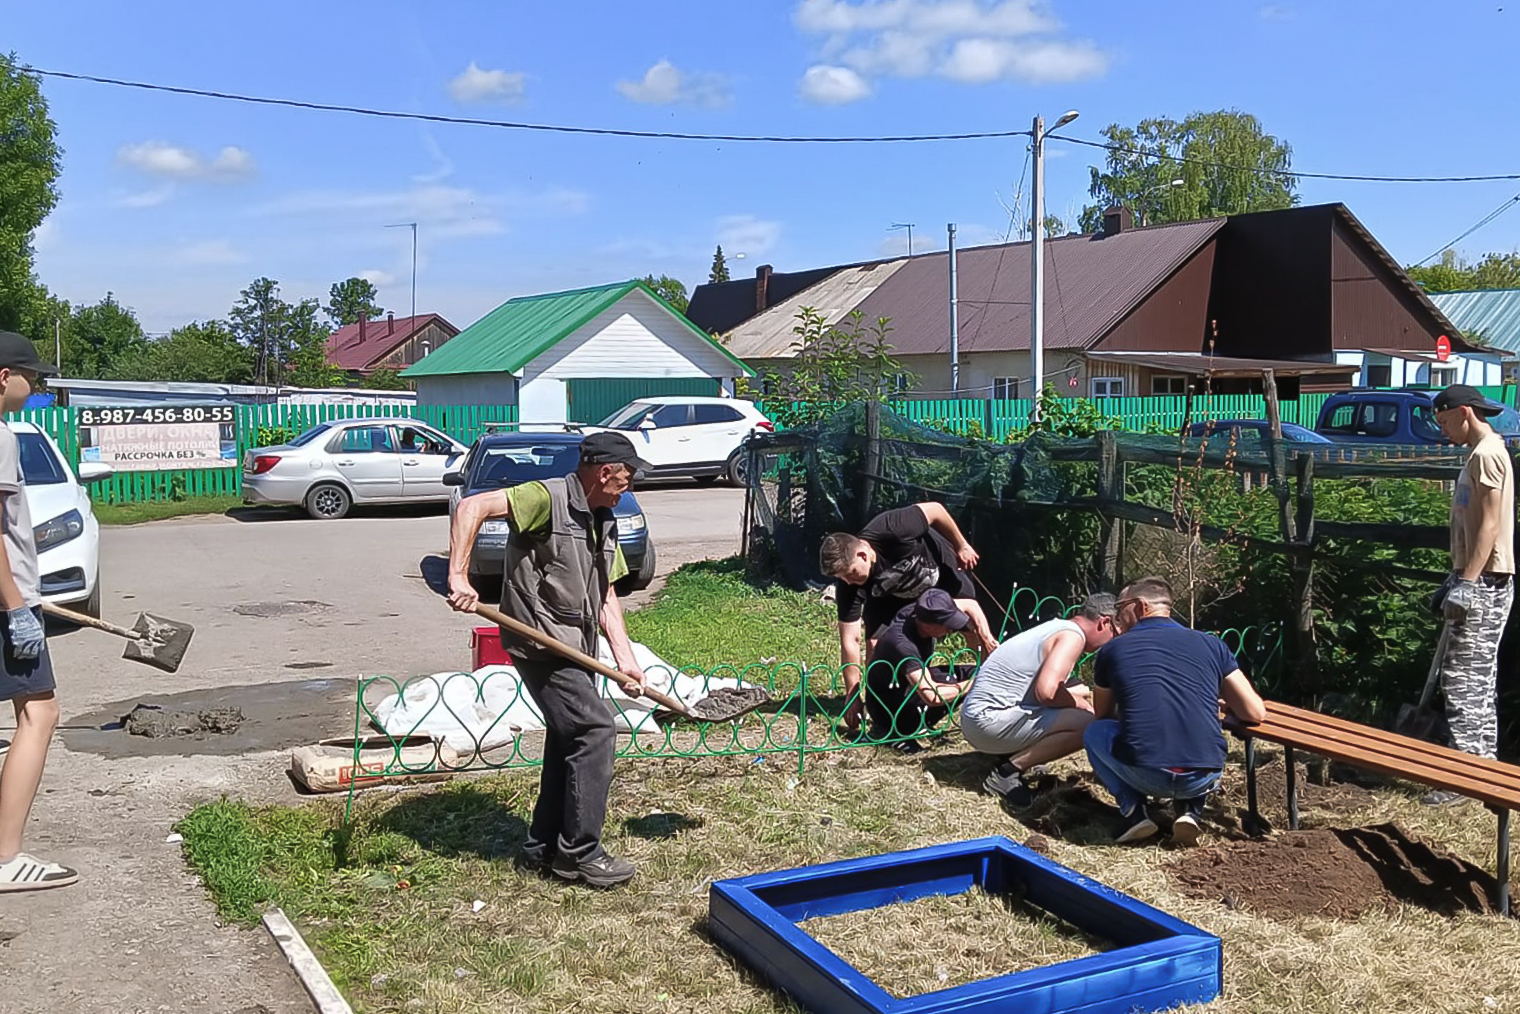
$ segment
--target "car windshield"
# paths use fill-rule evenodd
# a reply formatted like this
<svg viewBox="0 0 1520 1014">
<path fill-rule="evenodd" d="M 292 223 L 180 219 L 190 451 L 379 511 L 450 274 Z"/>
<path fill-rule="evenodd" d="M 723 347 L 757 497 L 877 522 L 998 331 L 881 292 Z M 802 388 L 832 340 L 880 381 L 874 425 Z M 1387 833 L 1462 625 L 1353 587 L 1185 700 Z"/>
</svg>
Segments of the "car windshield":
<svg viewBox="0 0 1520 1014">
<path fill-rule="evenodd" d="M 1506 407 L 1503 412 L 1491 417 L 1489 421 L 1494 430 L 1501 434 L 1511 436 L 1520 434 L 1520 413 L 1513 408 Z"/>
<path fill-rule="evenodd" d="M 567 476 L 575 470 L 579 462 L 579 443 L 550 443 L 542 444 L 522 443 L 518 444 L 491 444 L 478 449 L 475 455 L 468 486 L 477 490 L 509 487 L 524 482 Z"/>
<path fill-rule="evenodd" d="M 615 412 L 602 421 L 599 425 L 603 427 L 634 430 L 644 418 L 659 408 L 660 406 L 648 403 L 634 402 Z"/>
<path fill-rule="evenodd" d="M 331 431 L 333 427 L 331 423 L 323 423 L 303 433 L 288 442 L 290 446 L 303 446 L 315 440 L 321 436 Z"/>
<path fill-rule="evenodd" d="M 23 477 L 27 485 L 38 485 L 59 484 L 67 481 L 67 474 L 62 464 L 41 435 L 34 433 L 18 433 L 17 437 Z"/>
<path fill-rule="evenodd" d="M 1411 426 L 1414 436 L 1421 440 L 1432 442 L 1440 442 L 1445 439 L 1439 426 L 1432 404 L 1413 404 L 1411 408 Z"/>
</svg>

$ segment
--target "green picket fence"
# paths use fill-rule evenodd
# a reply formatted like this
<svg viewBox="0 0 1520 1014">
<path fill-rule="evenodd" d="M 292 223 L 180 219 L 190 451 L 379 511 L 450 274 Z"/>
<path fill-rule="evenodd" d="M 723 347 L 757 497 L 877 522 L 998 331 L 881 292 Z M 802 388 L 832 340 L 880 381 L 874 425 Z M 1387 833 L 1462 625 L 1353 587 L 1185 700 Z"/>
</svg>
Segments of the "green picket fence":
<svg viewBox="0 0 1520 1014">
<path fill-rule="evenodd" d="M 241 496 L 241 459 L 247 451 L 264 444 L 283 441 L 323 423 L 354 418 L 409 418 L 433 426 L 465 444 L 471 444 L 487 425 L 517 422 L 516 406 L 425 406 L 326 403 L 311 405 L 237 405 L 237 438 L 238 466 L 218 469 L 120 472 L 90 487 L 90 495 L 96 502 L 127 503 L 168 500 L 200 496 Z M 52 436 L 71 465 L 77 468 L 80 459 L 76 413 L 72 408 L 32 409 L 12 414 L 7 418 L 34 423 Z"/>
</svg>

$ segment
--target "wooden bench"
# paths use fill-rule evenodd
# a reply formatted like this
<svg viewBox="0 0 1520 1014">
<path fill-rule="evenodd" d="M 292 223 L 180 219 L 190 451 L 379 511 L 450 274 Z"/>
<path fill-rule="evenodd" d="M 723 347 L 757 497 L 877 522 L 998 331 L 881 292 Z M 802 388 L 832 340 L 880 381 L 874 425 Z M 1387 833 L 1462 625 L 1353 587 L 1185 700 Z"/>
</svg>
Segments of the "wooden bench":
<svg viewBox="0 0 1520 1014">
<path fill-rule="evenodd" d="M 1302 750 L 1368 770 L 1444 789 L 1481 801 L 1498 814 L 1498 885 L 1495 905 L 1506 916 L 1510 908 L 1510 811 L 1520 810 L 1520 767 L 1491 760 L 1322 714 L 1268 701 L 1266 721 L 1250 726 L 1227 719 L 1226 728 L 1244 740 L 1247 777 L 1247 833 L 1260 834 L 1271 829 L 1258 812 L 1255 744 L 1258 739 L 1283 745 L 1285 752 L 1285 771 L 1289 828 L 1299 829 L 1296 760 L 1296 750 Z"/>
</svg>

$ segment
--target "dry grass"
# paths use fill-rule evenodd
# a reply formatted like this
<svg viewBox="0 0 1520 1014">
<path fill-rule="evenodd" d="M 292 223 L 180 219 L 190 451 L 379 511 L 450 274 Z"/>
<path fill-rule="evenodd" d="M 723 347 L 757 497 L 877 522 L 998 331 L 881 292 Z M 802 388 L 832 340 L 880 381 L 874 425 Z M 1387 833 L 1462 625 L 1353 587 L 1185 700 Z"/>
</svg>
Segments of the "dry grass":
<svg viewBox="0 0 1520 1014">
<path fill-rule="evenodd" d="M 929 897 L 868 910 L 804 920 L 798 926 L 895 997 L 904 998 L 1079 958 L 1109 949 L 1105 941 L 1085 936 L 1078 929 L 1034 906 L 975 888 L 961 895 Z"/>
<path fill-rule="evenodd" d="M 986 762 L 952 743 L 911 759 L 883 750 L 855 750 L 816 759 L 800 779 L 792 767 L 727 758 L 619 762 L 608 827 L 608 846 L 640 863 L 640 874 L 628 889 L 602 893 L 550 883 L 511 867 L 533 799 L 534 776 L 522 773 L 459 781 L 446 787 L 371 796 L 362 801 L 343 869 L 333 871 L 332 805 L 243 811 L 244 828 L 218 826 L 215 840 L 228 846 L 249 838 L 259 846 L 208 882 L 218 899 L 247 885 L 250 864 L 264 885 L 262 897 L 290 911 L 360 1012 L 633 1011 L 783 1012 L 795 1009 L 711 942 L 704 932 L 708 884 L 715 879 L 993 834 L 1025 839 L 1032 831 L 975 791 Z M 1520 922 L 1473 915 L 1448 918 L 1411 906 L 1346 924 L 1312 917 L 1280 922 L 1182 895 L 1163 868 L 1178 855 L 1157 847 L 1126 849 L 1101 844 L 1109 830 L 1101 814 L 1087 812 L 1066 821 L 1050 848 L 1053 858 L 1224 938 L 1225 997 L 1201 1010 L 1263 1014 L 1360 1011 L 1479 1011 L 1520 1009 Z M 1310 808 L 1305 823 L 1341 826 L 1397 821 L 1413 836 L 1493 869 L 1493 818 L 1477 805 L 1428 812 L 1408 790 L 1379 790 L 1364 811 L 1327 816 Z M 1016 958 L 983 946 L 1017 920 L 999 906 L 972 898 L 925 904 L 919 934 L 940 942 L 961 932 L 979 941 L 975 959 L 990 974 Z M 913 989 L 948 985 L 959 969 L 935 962 L 900 971 Z M 895 949 L 871 971 L 896 977 L 904 953 Z M 1054 957 L 1078 942 L 1050 929 Z M 1017 940 L 1045 936 L 1045 928 L 1020 925 Z M 1283 884 L 1283 890 L 1314 891 L 1314 884 Z M 965 919 L 965 930 L 946 930 L 954 919 Z M 1228 829 L 1213 821 L 1210 838 Z"/>
</svg>

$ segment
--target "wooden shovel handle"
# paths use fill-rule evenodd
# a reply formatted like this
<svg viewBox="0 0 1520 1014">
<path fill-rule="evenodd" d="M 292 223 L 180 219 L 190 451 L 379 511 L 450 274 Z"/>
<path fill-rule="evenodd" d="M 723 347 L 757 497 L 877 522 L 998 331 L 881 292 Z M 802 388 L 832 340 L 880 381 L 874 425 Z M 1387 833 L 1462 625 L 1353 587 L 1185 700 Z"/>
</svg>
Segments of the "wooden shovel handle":
<svg viewBox="0 0 1520 1014">
<path fill-rule="evenodd" d="M 483 603 L 478 603 L 474 609 L 477 615 L 566 658 L 591 671 L 602 675 L 624 687 L 633 689 L 636 685 L 632 679 L 620 671 L 604 664 L 599 660 Z M 681 715 L 691 715 L 684 702 L 646 686 L 642 691 L 642 695 L 671 711 Z"/>
<path fill-rule="evenodd" d="M 138 632 L 127 628 L 121 627 L 103 620 L 70 610 L 44 601 L 42 605 L 43 612 L 77 625 L 90 627 L 134 641 L 142 640 Z"/>
</svg>

